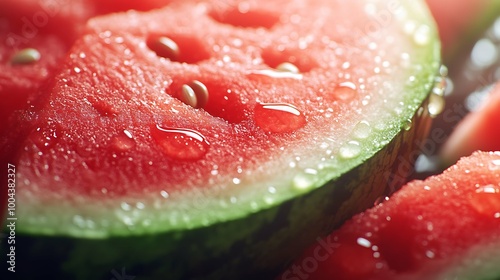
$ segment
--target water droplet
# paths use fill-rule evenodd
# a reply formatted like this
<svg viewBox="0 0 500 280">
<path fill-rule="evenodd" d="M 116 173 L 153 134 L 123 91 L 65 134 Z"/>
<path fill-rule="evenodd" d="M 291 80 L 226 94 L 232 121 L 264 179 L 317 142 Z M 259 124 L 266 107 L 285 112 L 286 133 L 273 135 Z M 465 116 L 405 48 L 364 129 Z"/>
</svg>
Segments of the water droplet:
<svg viewBox="0 0 500 280">
<path fill-rule="evenodd" d="M 422 25 L 418 27 L 413 34 L 413 39 L 416 44 L 419 45 L 423 46 L 428 44 L 431 40 L 431 30 L 429 26 L 427 25 Z"/>
<path fill-rule="evenodd" d="M 443 78 L 448 76 L 448 70 L 447 66 L 443 65 L 441 65 L 439 71 L 439 73 Z"/>
<path fill-rule="evenodd" d="M 241 179 L 237 178 L 233 178 L 232 180 L 233 184 L 237 185 L 241 183 Z"/>
<path fill-rule="evenodd" d="M 443 96 L 445 95 L 446 85 L 447 80 L 443 77 L 437 77 L 435 80 L 434 86 L 432 90 L 432 93 L 437 95 L 439 96 Z"/>
<path fill-rule="evenodd" d="M 489 164 L 489 169 L 492 171 L 500 170 L 500 159 L 498 160 L 492 160 Z"/>
<path fill-rule="evenodd" d="M 230 203 L 232 204 L 236 204 L 238 201 L 237 197 L 231 196 L 229 200 Z"/>
<path fill-rule="evenodd" d="M 406 34 L 411 35 L 415 33 L 417 26 L 416 22 L 411 20 L 407 20 L 403 25 L 403 30 Z"/>
<path fill-rule="evenodd" d="M 354 99 L 358 94 L 357 90 L 357 86 L 352 82 L 342 82 L 336 87 L 334 92 L 336 97 L 340 99 L 340 100 L 347 101 Z"/>
<path fill-rule="evenodd" d="M 425 254 L 426 254 L 426 255 L 429 259 L 433 259 L 435 257 L 435 253 L 433 251 L 427 250 Z"/>
<path fill-rule="evenodd" d="M 300 72 L 300 71 L 297 66 L 294 65 L 294 64 L 287 62 L 286 62 L 279 64 L 276 68 L 276 70 L 284 72 L 287 72 L 295 74 L 299 74 Z"/>
<path fill-rule="evenodd" d="M 78 67 L 74 67 L 73 70 L 75 73 L 80 73 L 81 71 L 82 70 Z"/>
<path fill-rule="evenodd" d="M 259 103 L 255 105 L 254 114 L 254 119 L 257 126 L 267 132 L 278 133 L 286 133 L 295 131 L 303 127 L 306 123 L 306 118 L 297 108 L 292 105 L 283 103 Z"/>
<path fill-rule="evenodd" d="M 387 196 L 381 196 L 377 198 L 374 203 L 374 206 L 376 206 L 384 202 L 389 200 L 389 197 Z"/>
<path fill-rule="evenodd" d="M 368 240 L 364 238 L 360 237 L 356 239 L 356 241 L 358 245 L 359 245 L 366 248 L 370 248 L 372 247 L 372 243 Z"/>
<path fill-rule="evenodd" d="M 413 125 L 412 120 L 406 120 L 405 122 L 404 120 L 403 126 L 402 128 L 406 131 L 412 130 L 411 129 Z"/>
<path fill-rule="evenodd" d="M 277 191 L 275 187 L 271 186 L 269 187 L 268 188 L 268 192 L 272 194 L 276 194 L 276 190 Z"/>
<path fill-rule="evenodd" d="M 80 228 L 85 228 L 85 220 L 82 216 L 78 215 L 74 215 L 76 216 L 73 216 L 73 223 Z"/>
<path fill-rule="evenodd" d="M 115 149 L 120 152 L 125 152 L 135 147 L 136 144 L 131 133 L 127 130 L 123 130 L 119 135 L 115 136 L 112 140 L 112 144 Z"/>
<path fill-rule="evenodd" d="M 443 97 L 435 94 L 431 94 L 429 98 L 429 104 L 427 105 L 427 109 L 429 113 L 429 115 L 433 118 L 437 116 L 444 110 L 445 106 L 445 101 Z"/>
<path fill-rule="evenodd" d="M 164 198 L 168 198 L 169 197 L 169 193 L 167 191 L 163 190 L 160 192 L 160 195 Z"/>
<path fill-rule="evenodd" d="M 160 145 L 165 155 L 174 159 L 181 160 L 199 160 L 208 152 L 210 145 L 202 134 L 194 130 L 182 128 L 163 128 L 157 125 L 151 129 L 152 136 L 156 143 Z"/>
<path fill-rule="evenodd" d="M 358 141 L 350 141 L 349 142 L 345 144 L 340 148 L 339 153 L 340 157 L 344 159 L 351 159 L 356 157 L 360 155 L 361 151 L 361 147 Z"/>
<path fill-rule="evenodd" d="M 299 80 L 303 78 L 303 75 L 299 73 L 295 73 L 287 71 L 282 71 L 272 70 L 264 69 L 266 70 L 261 70 L 251 71 L 247 74 L 250 79 L 259 80 L 263 78 L 282 79 L 282 78 L 295 79 Z"/>
<path fill-rule="evenodd" d="M 498 186 L 490 185 L 481 186 L 477 188 L 475 192 L 471 194 L 470 202 L 472 207 L 479 213 L 483 215 L 490 216 L 495 218 L 495 215 L 499 212 L 500 206 L 500 189 Z"/>
<path fill-rule="evenodd" d="M 366 121 L 361 121 L 357 124 L 356 124 L 354 128 L 352 133 L 355 138 L 360 139 L 365 139 L 369 137 L 372 131 L 372 129 L 370 123 Z"/>
<path fill-rule="evenodd" d="M 124 211 L 129 211 L 133 208 L 130 206 L 131 205 L 125 202 L 123 202 L 120 204 L 120 208 Z"/>
<path fill-rule="evenodd" d="M 294 190 L 300 192 L 304 192 L 314 188 L 317 178 L 317 172 L 313 172 L 316 170 L 310 169 L 299 173 L 294 176 L 292 186 Z"/>
<path fill-rule="evenodd" d="M 15 53 L 11 60 L 10 60 L 12 64 L 30 64 L 39 61 L 41 57 L 41 55 L 39 51 L 33 48 L 27 48 L 19 51 Z"/>
<path fill-rule="evenodd" d="M 273 205 L 275 203 L 276 199 L 274 197 L 266 195 L 266 196 L 263 197 L 264 202 L 268 205 Z"/>
</svg>

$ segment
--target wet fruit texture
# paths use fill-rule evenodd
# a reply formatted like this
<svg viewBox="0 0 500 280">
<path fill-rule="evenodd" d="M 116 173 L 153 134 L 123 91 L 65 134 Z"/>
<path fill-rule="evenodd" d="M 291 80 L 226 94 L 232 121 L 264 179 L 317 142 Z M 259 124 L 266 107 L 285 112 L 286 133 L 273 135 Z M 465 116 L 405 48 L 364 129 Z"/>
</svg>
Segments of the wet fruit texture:
<svg viewBox="0 0 500 280">
<path fill-rule="evenodd" d="M 2 0 L 0 4 L 0 85 L 0 119 L 8 119 L 14 111 L 26 109 L 35 103 L 39 96 L 39 89 L 46 81 L 50 79 L 61 63 L 72 44 L 80 35 L 88 19 L 96 15 L 133 9 L 142 10 L 147 10 L 161 7 L 175 1 L 163 0 L 131 1 L 117 1 L 113 0 L 97 1 L 75 0 Z M 37 59 L 30 58 L 28 51 L 32 49 L 31 53 L 37 52 Z M 0 136 L 3 133 L 5 122 L 1 122 L 0 127 Z"/>
<path fill-rule="evenodd" d="M 112 268 L 125 266 L 151 277 L 168 275 L 174 278 L 207 276 L 274 273 L 320 233 L 324 234 L 347 218 L 373 204 L 376 198 L 390 188 L 398 188 L 408 173 L 396 164 L 400 152 L 406 167 L 412 164 L 402 156 L 415 152 L 415 142 L 425 136 L 431 116 L 439 113 L 439 93 L 429 93 L 440 86 L 440 56 L 436 29 L 422 2 L 393 1 L 390 5 L 383 1 L 353 2 L 317 0 L 311 1 L 229 1 L 184 2 L 144 13 L 135 11 L 92 18 L 67 53 L 57 72 L 40 91 L 44 97 L 22 114 L 6 139 L 21 147 L 10 158 L 17 166 L 19 217 L 20 263 L 33 263 L 30 259 L 45 255 L 39 267 L 51 262 L 65 278 L 104 279 Z M 15 61 L 36 60 L 36 53 L 26 49 Z M 64 244 L 64 250 L 45 250 L 54 243 Z M 409 21 L 415 28 L 403 28 Z"/>
<path fill-rule="evenodd" d="M 388 199 L 384 200 L 373 208 L 356 216 L 325 238 L 318 238 L 318 242 L 305 252 L 279 279 L 373 279 L 387 280 L 399 279 L 498 279 L 500 272 L 497 266 L 500 261 L 500 152 L 478 152 L 469 157 L 461 159 L 457 165 L 451 167 L 442 174 L 431 177 L 424 181 L 412 181 Z"/>
<path fill-rule="evenodd" d="M 385 120 L 398 116 L 409 115 L 421 105 L 413 99 L 397 96 L 398 102 L 391 101 L 384 91 L 395 95 L 401 80 L 415 81 L 415 76 L 407 77 L 405 71 L 414 71 L 424 82 L 412 85 L 424 94 L 435 81 L 423 76 L 425 67 L 437 67 L 437 64 L 413 68 L 411 62 L 418 60 L 405 50 L 433 46 L 431 26 L 423 24 L 412 33 L 405 34 L 390 55 L 384 51 L 382 45 L 391 45 L 397 39 L 373 41 L 385 37 L 376 35 L 365 36 L 348 32 L 345 27 L 332 30 L 323 26 L 317 30 L 321 35 L 305 33 L 291 38 L 290 32 L 312 23 L 310 19 L 291 16 L 281 18 L 280 2 L 272 2 L 261 7 L 257 3 L 242 5 L 178 5 L 179 13 L 190 14 L 191 19 L 173 15 L 170 8 L 144 15 L 136 12 L 92 20 L 85 31 L 85 35 L 76 42 L 63 64 L 63 69 L 45 90 L 51 97 L 24 118 L 36 118 L 19 159 L 19 176 L 21 183 L 26 182 L 26 197 L 33 205 L 56 198 L 50 192 L 58 189 L 57 198 L 70 196 L 72 190 L 58 187 L 78 180 L 78 193 L 90 199 L 105 190 L 114 195 L 129 197 L 147 191 L 187 191 L 198 187 L 207 188 L 215 182 L 230 189 L 235 185 L 255 182 L 251 171 L 258 167 L 254 164 L 278 151 L 282 160 L 273 161 L 273 165 L 291 175 L 298 164 L 306 171 L 309 163 L 299 163 L 304 156 L 296 148 L 308 144 L 325 162 L 357 160 L 390 140 L 376 138 L 384 128 L 399 131 L 399 124 L 387 124 Z M 359 22 L 341 18 L 347 8 L 335 3 L 335 13 L 346 26 L 354 28 Z M 371 9 L 380 8 L 383 12 L 408 13 L 401 4 L 395 7 L 373 5 Z M 306 140 L 313 134 L 333 132 L 333 138 Z M 261 16 L 267 19 L 258 27 L 249 15 Z M 169 184 L 162 187 L 157 178 L 160 174 L 169 178 Z M 164 14 L 168 14 L 173 28 L 163 28 Z M 288 14 L 298 12 L 299 4 L 290 4 Z M 272 182 L 272 173 L 263 170 L 258 173 Z M 64 172 L 68 161 L 72 163 L 75 173 Z M 349 134 L 355 126 L 366 132 Z M 127 25 L 113 25 L 113 20 L 126 21 Z M 353 44 L 366 48 L 364 52 L 355 51 Z M 375 90 L 383 79 L 387 88 Z M 260 40 L 257 33 L 267 34 L 268 40 Z M 386 83 L 389 78 L 398 79 L 392 86 Z M 191 172 L 196 173 L 192 181 L 185 176 Z M 377 112 L 382 105 L 391 112 Z M 160 167 L 161 173 L 151 171 L 156 166 Z M 360 3 L 353 9 L 364 10 Z M 43 194 L 32 196 L 46 187 Z M 369 114 L 377 114 L 377 118 L 370 118 Z M 185 29 L 197 32 L 179 32 Z M 401 70 L 397 75 L 393 67 Z"/>
</svg>

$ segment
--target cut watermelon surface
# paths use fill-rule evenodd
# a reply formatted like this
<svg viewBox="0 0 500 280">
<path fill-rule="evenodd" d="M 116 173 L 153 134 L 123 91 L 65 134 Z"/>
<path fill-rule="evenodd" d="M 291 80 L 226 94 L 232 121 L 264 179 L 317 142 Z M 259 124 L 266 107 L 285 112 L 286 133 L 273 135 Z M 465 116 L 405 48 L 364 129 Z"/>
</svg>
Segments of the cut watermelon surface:
<svg viewBox="0 0 500 280">
<path fill-rule="evenodd" d="M 255 1 L 242 2 L 230 1 L 184 2 L 146 13 L 130 12 L 91 19 L 61 65 L 61 70 L 42 91 L 44 97 L 36 107 L 22 116 L 22 133 L 15 132 L 21 147 L 13 158 L 17 172 L 19 262 L 43 267 L 51 263 L 65 277 L 88 279 L 109 278 L 110 270 L 124 267 L 146 278 L 169 277 L 173 278 L 238 276 L 274 272 L 319 234 L 324 234 L 355 213 L 365 209 L 389 187 L 396 188 L 406 174 L 398 169 L 398 151 L 404 159 L 414 152 L 428 128 L 428 116 L 437 112 L 427 107 L 428 95 L 435 86 L 440 64 L 436 30 L 426 9 L 419 1 L 361 1 L 347 4 L 343 1 Z M 407 20 L 416 23 L 414 31 L 402 28 Z M 386 174 L 400 174 L 401 178 L 388 178 Z"/>
<path fill-rule="evenodd" d="M 94 16 L 101 14 L 123 11 L 130 9 L 146 10 L 158 8 L 173 1 L 163 0 L 139 1 L 120 1 L 108 0 L 104 1 L 66 0 L 5 0 L 0 3 L 0 97 L 2 101 L 0 105 L 0 119 L 8 119 L 14 111 L 27 108 L 36 101 L 40 94 L 39 90 L 43 85 L 58 69 L 68 50 L 81 33 L 88 19 Z M 5 128 L 4 122 L 0 126 L 0 136 Z M 32 52 L 25 52 L 28 48 Z"/>
<path fill-rule="evenodd" d="M 431 177 L 424 181 L 412 181 L 388 199 L 371 209 L 356 216 L 344 224 L 341 228 L 325 238 L 318 238 L 318 243 L 310 247 L 279 279 L 388 279 L 499 279 L 500 273 L 498 266 L 500 262 L 500 152 L 476 152 L 470 157 L 461 159 L 458 163 L 441 174 Z"/>
<path fill-rule="evenodd" d="M 49 22 L 49 15 L 38 8 L 25 6 L 26 15 L 31 15 L 38 11 L 37 16 L 29 17 L 21 16 L 14 7 L 9 7 L 8 2 L 1 2 L 0 7 L 0 97 L 2 101 L 0 105 L 0 117 L 6 121 L 15 110 L 25 109 L 36 99 L 38 90 L 45 81 L 55 72 L 69 47 L 70 43 L 58 35 L 44 28 Z M 0 135 L 3 134 L 7 122 L 1 122 L 0 127 Z M 52 19 L 62 26 L 69 26 L 59 19 Z"/>
</svg>

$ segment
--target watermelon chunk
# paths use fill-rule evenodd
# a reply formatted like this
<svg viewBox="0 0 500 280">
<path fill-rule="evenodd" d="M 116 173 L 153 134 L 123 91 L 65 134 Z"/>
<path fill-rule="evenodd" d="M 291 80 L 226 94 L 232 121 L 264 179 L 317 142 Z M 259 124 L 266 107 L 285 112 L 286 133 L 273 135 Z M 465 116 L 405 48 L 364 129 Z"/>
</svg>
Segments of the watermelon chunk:
<svg viewBox="0 0 500 280">
<path fill-rule="evenodd" d="M 439 96 L 429 95 L 439 75 L 440 57 L 436 30 L 427 10 L 420 2 L 406 1 L 360 1 L 347 4 L 343 1 L 228 1 L 185 2 L 145 13 L 131 11 L 92 19 L 61 65 L 62 69 L 42 91 L 46 98 L 22 117 L 23 131 L 9 136 L 22 146 L 10 160 L 15 163 L 17 172 L 19 263 L 29 263 L 39 275 L 50 262 L 60 277 L 87 279 L 110 278 L 110 271 L 124 267 L 132 273 L 151 278 L 230 277 L 238 279 L 248 275 L 271 275 L 319 234 L 326 233 L 354 214 L 365 209 L 389 189 L 398 188 L 409 170 L 401 170 L 399 160 L 408 163 L 428 130 L 430 115 L 437 112 L 426 105 Z M 419 25 L 411 32 L 401 27 L 407 19 Z"/>
<path fill-rule="evenodd" d="M 318 243 L 310 247 L 279 279 L 382 279 L 386 280 L 397 279 L 499 279 L 500 273 L 498 266 L 500 262 L 500 152 L 476 152 L 470 157 L 461 159 L 458 163 L 441 174 L 429 178 L 424 181 L 412 181 L 389 198 L 373 208 L 357 215 L 327 237 L 318 239 Z"/>
<path fill-rule="evenodd" d="M 467 156 L 478 150 L 489 151 L 496 151 L 500 150 L 500 132 L 498 128 L 500 125 L 500 83 L 492 88 L 488 96 L 476 110 L 465 117 L 459 125 L 455 129 L 441 151 L 441 157 L 444 163 L 449 165 L 455 162 L 459 158 L 463 156 Z"/>
</svg>

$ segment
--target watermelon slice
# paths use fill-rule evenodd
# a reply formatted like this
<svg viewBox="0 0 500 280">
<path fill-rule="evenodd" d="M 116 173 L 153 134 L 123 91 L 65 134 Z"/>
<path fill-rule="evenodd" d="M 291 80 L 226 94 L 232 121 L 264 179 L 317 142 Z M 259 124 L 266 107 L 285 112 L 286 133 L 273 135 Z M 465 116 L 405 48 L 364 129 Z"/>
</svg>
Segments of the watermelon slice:
<svg viewBox="0 0 500 280">
<path fill-rule="evenodd" d="M 440 99 L 438 95 L 429 95 L 439 75 L 440 55 L 437 33 L 428 11 L 420 1 L 360 1 L 352 2 L 323 0 L 277 1 L 258 0 L 242 2 L 229 1 L 185 2 L 147 13 L 131 12 L 92 19 L 65 59 L 61 70 L 43 91 L 45 98 L 36 107 L 25 114 L 15 134 L 8 136 L 22 145 L 13 159 L 17 172 L 18 221 L 16 230 L 18 265 L 29 264 L 31 269 L 18 272 L 75 279 L 110 279 L 119 269 L 148 278 L 235 278 L 272 274 L 320 234 L 325 234 L 355 213 L 364 210 L 389 189 L 398 188 L 406 176 L 419 144 L 426 135 L 430 118 L 437 110 L 428 104 Z M 410 32 L 401 27 L 407 20 L 418 24 L 418 28 Z"/>
<path fill-rule="evenodd" d="M 357 215 L 332 234 L 324 238 L 318 238 L 318 243 L 310 247 L 279 279 L 350 279 L 381 279 L 385 280 L 400 279 L 500 279 L 500 271 L 498 265 L 500 261 L 500 152 L 476 152 L 470 157 L 461 159 L 458 163 L 441 174 L 422 181 L 411 182 L 382 203 L 367 211 Z"/>
<path fill-rule="evenodd" d="M 476 111 L 470 113 L 456 128 L 444 146 L 441 152 L 443 163 L 449 165 L 455 162 L 459 158 L 463 156 L 467 156 L 478 150 L 489 151 L 496 151 L 500 150 L 500 130 L 497 129 L 500 127 L 500 83 L 490 89 L 492 90 Z"/>
</svg>

